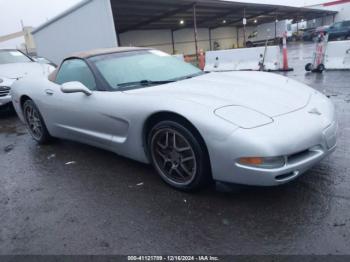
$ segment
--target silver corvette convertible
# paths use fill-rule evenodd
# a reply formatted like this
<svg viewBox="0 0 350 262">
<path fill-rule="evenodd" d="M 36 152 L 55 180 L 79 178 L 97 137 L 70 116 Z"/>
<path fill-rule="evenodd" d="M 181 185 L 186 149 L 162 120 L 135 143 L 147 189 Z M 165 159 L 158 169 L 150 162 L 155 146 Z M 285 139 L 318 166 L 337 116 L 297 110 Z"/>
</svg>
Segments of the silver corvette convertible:
<svg viewBox="0 0 350 262">
<path fill-rule="evenodd" d="M 142 48 L 117 48 L 76 54 L 64 59 L 58 69 L 47 79 L 43 77 L 30 77 L 17 81 L 12 88 L 12 99 L 19 117 L 25 122 L 33 138 L 40 143 L 46 143 L 53 137 L 74 140 L 112 151 L 120 155 L 145 163 L 152 163 L 160 177 L 171 186 L 183 190 L 192 190 L 202 187 L 212 180 L 241 184 L 267 186 L 278 185 L 291 181 L 319 162 L 335 149 L 337 126 L 333 104 L 328 98 L 310 87 L 280 75 L 258 72 L 239 72 L 205 73 L 193 66 L 157 50 Z"/>
</svg>

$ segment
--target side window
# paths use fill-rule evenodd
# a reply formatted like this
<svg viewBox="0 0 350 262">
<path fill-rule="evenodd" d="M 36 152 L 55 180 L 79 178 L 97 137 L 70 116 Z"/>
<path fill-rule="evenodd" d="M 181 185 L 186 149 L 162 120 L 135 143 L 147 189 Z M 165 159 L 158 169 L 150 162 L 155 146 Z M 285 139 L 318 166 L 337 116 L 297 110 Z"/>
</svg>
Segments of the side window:
<svg viewBox="0 0 350 262">
<path fill-rule="evenodd" d="M 332 26 L 336 29 L 338 29 L 342 27 L 342 22 L 337 22 L 339 23 L 336 23 Z"/>
<path fill-rule="evenodd" d="M 83 60 L 79 59 L 71 59 L 67 60 L 62 64 L 56 77 L 56 81 L 54 81 L 58 84 L 62 84 L 67 82 L 76 81 L 80 82 L 85 85 L 85 86 L 91 90 L 96 90 L 96 83 L 93 74 L 87 65 Z"/>
<path fill-rule="evenodd" d="M 344 21 L 343 23 L 344 27 L 350 27 L 350 21 Z"/>
</svg>

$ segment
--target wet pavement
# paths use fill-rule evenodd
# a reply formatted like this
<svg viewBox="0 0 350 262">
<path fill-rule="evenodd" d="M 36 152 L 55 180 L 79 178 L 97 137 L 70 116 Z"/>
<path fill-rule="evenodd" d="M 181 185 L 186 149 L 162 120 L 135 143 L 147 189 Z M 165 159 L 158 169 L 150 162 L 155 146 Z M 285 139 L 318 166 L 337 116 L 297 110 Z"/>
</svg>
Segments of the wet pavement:
<svg viewBox="0 0 350 262">
<path fill-rule="evenodd" d="M 165 185 L 157 176 L 151 167 L 126 159 L 105 151 L 76 143 L 59 140 L 48 146 L 38 146 L 29 136 L 23 126 L 14 115 L 5 114 L 0 117 L 0 254 L 253 254 L 350 254 L 350 71 L 329 71 L 322 74 L 305 74 L 303 67 L 312 54 L 312 46 L 293 46 L 289 52 L 290 64 L 296 71 L 286 74 L 307 84 L 328 95 L 335 104 L 340 126 L 337 151 L 294 182 L 283 186 L 271 188 L 243 188 L 227 192 L 210 189 L 194 194 L 178 192 Z"/>
</svg>

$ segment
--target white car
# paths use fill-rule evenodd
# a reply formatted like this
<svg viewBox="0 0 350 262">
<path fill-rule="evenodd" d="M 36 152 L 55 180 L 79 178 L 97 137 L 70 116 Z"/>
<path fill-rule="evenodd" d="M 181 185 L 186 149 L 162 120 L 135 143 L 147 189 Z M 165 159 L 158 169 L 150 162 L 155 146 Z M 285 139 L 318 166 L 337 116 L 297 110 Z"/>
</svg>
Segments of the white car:
<svg viewBox="0 0 350 262">
<path fill-rule="evenodd" d="M 25 54 L 18 50 L 10 49 L 4 49 L 0 51 L 0 109 L 9 106 L 11 102 L 10 90 L 13 83 L 17 80 L 23 77 L 28 75 L 39 76 L 47 76 L 56 68 L 51 65 L 36 62 Z"/>
</svg>

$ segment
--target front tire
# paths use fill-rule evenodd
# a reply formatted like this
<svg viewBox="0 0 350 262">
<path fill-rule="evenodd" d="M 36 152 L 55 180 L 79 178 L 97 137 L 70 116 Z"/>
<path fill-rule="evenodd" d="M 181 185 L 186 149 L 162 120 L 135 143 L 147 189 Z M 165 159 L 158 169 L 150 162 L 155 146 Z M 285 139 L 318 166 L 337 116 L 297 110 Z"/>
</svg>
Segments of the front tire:
<svg viewBox="0 0 350 262">
<path fill-rule="evenodd" d="M 38 109 L 35 104 L 32 100 L 28 100 L 24 102 L 23 107 L 23 111 L 25 122 L 27 126 L 28 130 L 32 137 L 36 142 L 40 144 L 44 144 L 48 143 L 51 139 L 51 137 L 47 129 L 43 119 Z"/>
<path fill-rule="evenodd" d="M 325 69 L 325 68 L 324 64 L 319 64 L 317 67 L 317 71 L 318 73 L 322 73 Z"/>
<path fill-rule="evenodd" d="M 205 147 L 196 136 L 192 133 L 188 127 L 177 122 L 171 121 L 161 121 L 152 128 L 148 137 L 148 147 L 152 163 L 161 178 L 169 185 L 177 189 L 184 191 L 193 191 L 203 187 L 210 182 L 210 168 L 208 156 Z"/>
</svg>

